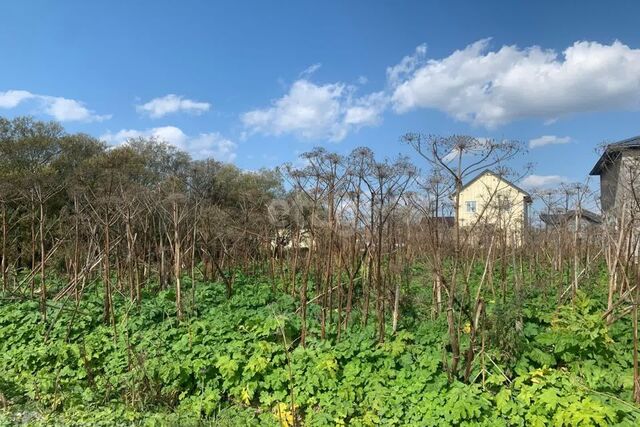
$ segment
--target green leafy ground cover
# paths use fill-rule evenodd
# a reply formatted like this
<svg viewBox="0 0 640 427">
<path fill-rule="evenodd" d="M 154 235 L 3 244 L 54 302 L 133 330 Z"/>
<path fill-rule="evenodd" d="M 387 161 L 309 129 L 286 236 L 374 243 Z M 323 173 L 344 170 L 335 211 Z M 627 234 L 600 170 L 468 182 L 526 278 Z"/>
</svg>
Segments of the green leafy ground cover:
<svg viewBox="0 0 640 427">
<path fill-rule="evenodd" d="M 72 304 L 52 306 L 49 318 L 56 321 L 43 326 L 36 301 L 3 301 L 0 307 L 0 391 L 4 397 L 4 410 L 0 409 L 0 426 L 21 424 L 36 425 L 230 425 L 290 426 L 295 423 L 312 426 L 438 425 L 539 426 L 640 425 L 640 413 L 632 403 L 632 354 L 630 322 L 624 319 L 609 329 L 602 320 L 602 308 L 583 293 L 575 303 L 555 309 L 555 297 L 531 291 L 518 305 L 512 297 L 504 302 L 488 301 L 484 352 L 477 356 L 472 383 L 449 382 L 442 365 L 447 340 L 445 323 L 430 319 L 420 301 L 424 285 L 413 284 L 411 304 L 405 304 L 400 331 L 381 345 L 374 340 L 374 328 L 355 326 L 340 338 L 319 339 L 319 325 L 312 323 L 307 348 L 295 345 L 300 326 L 293 297 L 273 292 L 270 284 L 260 279 L 240 278 L 229 301 L 221 284 L 198 283 L 195 307 L 184 322 L 175 322 L 174 296 L 168 290 L 144 299 L 140 308 L 118 300 L 116 329 L 100 322 L 102 310 L 100 295 L 88 295 L 75 311 Z M 311 306 L 309 318 L 317 318 L 317 307 Z"/>
</svg>

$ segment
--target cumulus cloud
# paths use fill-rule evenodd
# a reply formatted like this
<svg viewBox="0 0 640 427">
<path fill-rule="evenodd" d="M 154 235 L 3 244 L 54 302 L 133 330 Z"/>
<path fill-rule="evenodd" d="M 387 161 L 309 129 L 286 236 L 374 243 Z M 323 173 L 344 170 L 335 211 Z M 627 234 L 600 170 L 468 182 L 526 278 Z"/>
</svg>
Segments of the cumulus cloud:
<svg viewBox="0 0 640 427">
<path fill-rule="evenodd" d="M 557 175 L 537 175 L 533 174 L 524 178 L 522 182 L 523 187 L 530 188 L 534 188 L 547 187 L 557 185 L 564 182 L 568 182 L 570 180 L 568 178 L 563 176 Z"/>
<path fill-rule="evenodd" d="M 99 138 L 111 145 L 118 145 L 123 143 L 130 139 L 143 137 L 147 138 L 152 137 L 168 143 L 180 148 L 183 148 L 188 138 L 186 134 L 181 129 L 174 126 L 164 126 L 144 130 L 128 129 L 123 129 L 115 133 L 107 132 Z"/>
<path fill-rule="evenodd" d="M 532 149 L 537 148 L 548 145 L 557 144 L 565 144 L 571 142 L 571 137 L 560 137 L 552 135 L 545 135 L 538 138 L 532 139 L 529 142 L 529 148 Z"/>
<path fill-rule="evenodd" d="M 391 106 L 397 114 L 420 108 L 438 109 L 459 120 L 491 129 L 519 119 L 538 118 L 549 123 L 570 114 L 610 110 L 632 110 L 640 107 L 640 49 L 634 49 L 618 41 L 607 44 L 585 41 L 577 41 L 560 53 L 537 46 L 522 48 L 512 45 L 490 50 L 490 39 L 482 39 L 443 58 L 428 59 L 426 45 L 421 45 L 395 65 L 386 68 L 387 84 L 383 91 L 356 97 L 357 87 L 343 83 L 316 84 L 308 78 L 321 64 L 315 64 L 307 68 L 281 98 L 273 100 L 269 106 L 248 111 L 241 116 L 245 134 L 258 133 L 273 135 L 292 134 L 303 139 L 326 139 L 339 142 L 352 130 L 381 123 L 383 112 Z M 570 142 L 567 137 L 544 136 L 531 141 L 531 148 Z"/>
<path fill-rule="evenodd" d="M 361 97 L 353 96 L 356 88 L 342 83 L 337 83 L 318 85 L 306 79 L 299 79 L 292 84 L 287 94 L 280 98 L 273 101 L 269 107 L 253 110 L 242 114 L 241 119 L 245 127 L 249 133 L 260 133 L 270 135 L 292 134 L 304 139 L 328 139 L 332 141 L 339 141 L 345 138 L 349 131 L 365 126 L 377 125 L 381 120 L 381 115 L 387 103 L 386 95 L 382 92 L 374 93 Z"/>
<path fill-rule="evenodd" d="M 84 106 L 81 102 L 71 99 L 59 97 L 48 97 L 40 97 L 44 105 L 44 112 L 50 115 L 60 121 L 103 121 L 111 118 L 111 115 L 98 115 Z"/>
<path fill-rule="evenodd" d="M 160 118 L 172 113 L 183 112 L 198 115 L 209 110 L 211 106 L 208 102 L 200 102 L 184 98 L 184 97 L 173 94 L 165 95 L 167 96 L 155 98 L 143 104 L 136 106 L 136 109 L 139 113 L 147 115 L 152 118 Z"/>
<path fill-rule="evenodd" d="M 419 108 L 434 108 L 445 112 L 459 120 L 490 128 L 522 118 L 537 117 L 550 121 L 572 113 L 618 109 L 634 109 L 640 107 L 640 49 L 633 49 L 617 40 L 609 45 L 579 40 L 559 54 L 553 50 L 545 50 L 537 46 L 522 48 L 515 46 L 504 46 L 494 52 L 489 49 L 489 39 L 482 39 L 441 59 L 426 59 L 426 47 L 420 45 L 414 54 L 406 57 L 397 65 L 387 70 L 393 108 L 399 113 Z"/>
<path fill-rule="evenodd" d="M 173 126 L 164 126 L 144 130 L 128 129 L 123 129 L 115 133 L 107 132 L 99 138 L 111 145 L 118 145 L 126 142 L 127 140 L 141 137 L 152 138 L 171 144 L 184 151 L 188 152 L 193 157 L 197 159 L 210 158 L 221 161 L 228 162 L 233 162 L 236 157 L 237 144 L 216 132 L 206 133 L 202 133 L 196 136 L 190 136 L 184 133 L 180 128 Z"/>
<path fill-rule="evenodd" d="M 0 108 L 12 109 L 27 101 L 34 101 L 38 112 L 44 114 L 48 115 L 59 121 L 82 121 L 86 122 L 103 121 L 111 118 L 111 115 L 99 115 L 89 109 L 80 101 L 66 98 L 35 94 L 28 91 L 20 90 L 9 90 L 4 92 L 0 92 Z"/>
<path fill-rule="evenodd" d="M 233 162 L 236 157 L 237 144 L 221 135 L 220 133 L 216 132 L 210 133 L 203 133 L 194 138 L 189 141 L 189 151 L 192 153 L 196 153 L 196 157 L 203 158 L 213 158 L 220 161 L 229 162 Z"/>
</svg>

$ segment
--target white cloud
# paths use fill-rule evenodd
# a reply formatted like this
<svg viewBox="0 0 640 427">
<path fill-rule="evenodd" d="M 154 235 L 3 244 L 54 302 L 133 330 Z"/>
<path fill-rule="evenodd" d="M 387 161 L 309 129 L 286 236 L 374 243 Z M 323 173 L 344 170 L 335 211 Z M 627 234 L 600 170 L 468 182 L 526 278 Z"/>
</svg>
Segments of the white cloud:
<svg viewBox="0 0 640 427">
<path fill-rule="evenodd" d="M 118 145 L 124 143 L 129 139 L 143 137 L 147 138 L 151 137 L 170 144 L 189 153 L 192 157 L 197 159 L 208 158 L 226 162 L 233 162 L 236 157 L 237 144 L 216 132 L 206 133 L 202 133 L 197 136 L 191 137 L 184 133 L 180 128 L 173 126 L 164 126 L 144 130 L 126 129 L 121 130 L 115 133 L 108 132 L 101 136 L 101 139 L 111 145 Z"/>
<path fill-rule="evenodd" d="M 547 120 L 553 120 L 571 113 L 617 109 L 634 109 L 640 107 L 640 49 L 633 49 L 618 41 L 605 45 L 595 42 L 580 41 L 567 48 L 561 55 L 552 50 L 544 50 L 537 46 L 522 49 L 515 46 L 504 46 L 496 51 L 489 51 L 489 39 L 483 39 L 455 52 L 446 58 L 425 60 L 425 46 L 419 46 L 414 55 L 405 57 L 399 64 L 386 70 L 392 93 L 393 108 L 399 113 L 418 108 L 433 108 L 441 110 L 462 121 L 492 127 L 522 118 L 537 117 Z"/>
<path fill-rule="evenodd" d="M 185 149 L 188 138 L 186 134 L 179 128 L 172 126 L 164 126 L 145 130 L 123 129 L 115 133 L 107 132 L 99 138 L 111 145 L 118 145 L 127 141 L 128 139 L 144 137 L 153 137 L 182 149 Z"/>
<path fill-rule="evenodd" d="M 189 141 L 189 150 L 196 158 L 213 158 L 220 161 L 229 162 L 233 162 L 236 157 L 237 144 L 221 135 L 221 133 L 213 132 L 211 133 L 203 133 Z"/>
<path fill-rule="evenodd" d="M 151 136 L 151 133 L 144 133 L 146 132 L 130 129 L 123 129 L 116 133 L 108 132 L 100 136 L 100 139 L 106 142 L 111 145 L 118 145 L 123 143 L 129 139 L 136 138 L 144 136 Z"/>
<path fill-rule="evenodd" d="M 396 66 L 388 67 L 386 72 L 388 81 L 392 86 L 396 86 L 411 75 L 416 69 L 419 66 L 423 63 L 427 50 L 426 44 L 422 44 L 417 47 L 412 55 L 405 56 Z"/>
<path fill-rule="evenodd" d="M 0 92 L 0 108 L 4 108 L 9 109 L 17 107 L 21 102 L 35 97 L 36 96 L 27 91 L 21 90 L 9 90 L 5 92 Z"/>
<path fill-rule="evenodd" d="M 359 98 L 354 98 L 355 87 L 339 83 L 318 85 L 305 79 L 299 79 L 292 84 L 287 94 L 280 98 L 273 101 L 270 107 L 250 111 L 242 114 L 241 119 L 246 129 L 251 133 L 260 133 L 270 135 L 292 134 L 304 139 L 328 139 L 332 141 L 339 141 L 345 138 L 349 131 L 365 126 L 378 124 L 387 102 L 386 97 L 383 92 L 375 93 Z"/>
<path fill-rule="evenodd" d="M 295 133 L 304 138 L 319 138 L 327 134 L 331 139 L 342 139 L 344 134 L 339 123 L 340 115 L 340 101 L 345 91 L 345 86 L 341 84 L 329 84 L 322 86 L 318 86 L 306 80 L 302 79 L 295 82 L 291 87 L 288 94 L 273 102 L 272 107 L 250 111 L 242 115 L 242 121 L 247 127 L 255 132 L 278 135 L 285 133 Z"/>
<path fill-rule="evenodd" d="M 395 65 L 387 68 L 387 87 L 382 91 L 363 96 L 356 97 L 357 86 L 343 83 L 317 84 L 310 81 L 309 77 L 321 64 L 315 64 L 307 68 L 282 97 L 272 101 L 271 105 L 246 112 L 241 117 L 244 127 L 244 136 L 256 133 L 271 135 L 291 134 L 303 139 L 326 139 L 339 142 L 350 132 L 364 126 L 372 126 L 380 123 L 385 110 L 391 105 L 398 114 L 420 108 L 432 108 L 440 110 L 459 120 L 490 128 L 524 118 L 539 118 L 547 124 L 573 113 L 610 110 L 626 110 L 640 108 L 640 49 L 633 49 L 617 40 L 609 45 L 596 42 L 578 41 L 560 53 L 535 46 L 524 48 L 513 46 L 503 46 L 496 50 L 489 50 L 490 39 L 482 39 L 441 59 L 428 59 L 426 45 L 421 45 Z M 570 142 L 566 137 L 557 137 L 552 143 L 549 135 L 531 141 L 531 147 Z M 358 79 L 360 85 L 365 79 Z"/>
<path fill-rule="evenodd" d="M 532 139 L 529 142 L 529 148 L 532 149 L 540 147 L 547 145 L 558 144 L 565 144 L 571 142 L 571 137 L 560 137 L 552 135 L 545 135 L 538 138 Z"/>
<path fill-rule="evenodd" d="M 533 174 L 528 176 L 524 178 L 522 182 L 522 186 L 528 188 L 532 188 L 547 187 L 557 185 L 564 182 L 568 182 L 570 180 L 568 178 L 563 176 L 557 175 L 537 175 Z"/>
<path fill-rule="evenodd" d="M 179 148 L 184 150 L 188 149 L 188 142 L 189 138 L 181 129 L 174 126 L 163 126 L 163 127 L 152 128 L 152 135 L 158 139 L 169 143 L 174 145 Z"/>
<path fill-rule="evenodd" d="M 111 118 L 111 115 L 97 115 L 92 111 L 86 108 L 81 102 L 71 99 L 60 97 L 51 97 L 47 96 L 41 98 L 44 104 L 44 112 L 52 116 L 57 120 L 62 121 L 103 121 Z"/>
<path fill-rule="evenodd" d="M 184 112 L 198 115 L 209 110 L 210 108 L 210 104 L 206 102 L 201 102 L 190 100 L 174 94 L 165 95 L 167 96 L 155 98 L 144 104 L 136 106 L 136 109 L 139 113 L 148 115 L 152 118 L 159 118 L 171 113 Z"/>
<path fill-rule="evenodd" d="M 344 124 L 358 127 L 363 126 L 371 126 L 379 124 L 381 121 L 381 114 L 386 106 L 387 104 L 387 96 L 382 92 L 376 92 L 357 99 L 348 107 L 346 109 L 344 116 Z"/>
<path fill-rule="evenodd" d="M 28 91 L 20 90 L 9 90 L 4 92 L 0 92 L 0 108 L 4 108 L 9 109 L 14 108 L 26 101 L 33 100 L 37 101 L 37 111 L 50 116 L 59 121 L 82 121 L 87 122 L 108 120 L 113 116 L 109 115 L 98 115 L 93 111 L 86 108 L 82 102 L 75 100 L 66 98 L 35 94 Z"/>
<path fill-rule="evenodd" d="M 309 77 L 319 69 L 321 68 L 322 64 L 320 63 L 315 63 L 308 67 L 300 73 L 299 77 L 302 78 Z"/>
</svg>

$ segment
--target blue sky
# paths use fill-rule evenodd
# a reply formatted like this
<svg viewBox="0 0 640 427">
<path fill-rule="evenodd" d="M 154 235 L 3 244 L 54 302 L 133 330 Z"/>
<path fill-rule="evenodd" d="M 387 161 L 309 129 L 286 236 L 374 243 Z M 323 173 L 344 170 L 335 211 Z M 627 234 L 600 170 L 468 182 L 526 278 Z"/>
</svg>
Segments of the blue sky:
<svg viewBox="0 0 640 427">
<path fill-rule="evenodd" d="M 398 138 L 409 130 L 437 134 L 465 133 L 476 136 L 536 141 L 520 163 L 535 162 L 535 176 L 527 178 L 527 185 L 584 179 L 597 157 L 593 149 L 599 144 L 640 134 L 640 32 L 637 24 L 640 2 L 387 1 L 134 1 L 24 1 L 0 2 L 0 115 L 11 117 L 23 114 L 61 121 L 69 132 L 84 131 L 116 145 L 128 136 L 157 135 L 189 151 L 195 157 L 212 156 L 251 169 L 276 166 L 317 145 L 344 154 L 364 144 L 383 157 L 412 152 Z"/>
</svg>

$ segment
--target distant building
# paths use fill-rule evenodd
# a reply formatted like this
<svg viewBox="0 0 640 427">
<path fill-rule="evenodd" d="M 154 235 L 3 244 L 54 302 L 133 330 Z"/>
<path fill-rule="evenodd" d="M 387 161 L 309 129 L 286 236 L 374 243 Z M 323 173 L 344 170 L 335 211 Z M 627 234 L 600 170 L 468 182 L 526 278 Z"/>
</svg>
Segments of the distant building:
<svg viewBox="0 0 640 427">
<path fill-rule="evenodd" d="M 575 231 L 577 225 L 578 230 L 588 230 L 598 226 L 602 223 L 601 217 L 598 215 L 586 209 L 581 209 L 579 210 L 570 210 L 562 212 L 550 213 L 541 213 L 540 218 L 547 228 L 551 228 L 566 229 L 570 231 Z"/>
<path fill-rule="evenodd" d="M 498 174 L 490 170 L 486 170 L 462 186 L 459 201 L 459 223 L 461 227 L 469 227 L 478 225 L 484 229 L 490 227 L 507 231 L 515 238 L 519 240 L 522 236 L 525 229 L 528 225 L 529 211 L 532 200 L 530 194 Z"/>
<path fill-rule="evenodd" d="M 626 199 L 632 196 L 632 186 L 637 188 L 640 181 L 640 136 L 613 143 L 608 145 L 599 159 L 591 171 L 590 175 L 600 176 L 600 189 L 601 207 L 604 214 L 616 214 L 623 204 Z"/>
<path fill-rule="evenodd" d="M 276 236 L 271 241 L 271 249 L 276 252 L 284 251 L 299 250 L 305 251 L 309 250 L 314 243 L 311 231 L 308 229 L 304 229 L 293 231 L 290 228 L 284 227 L 276 229 Z"/>
</svg>

